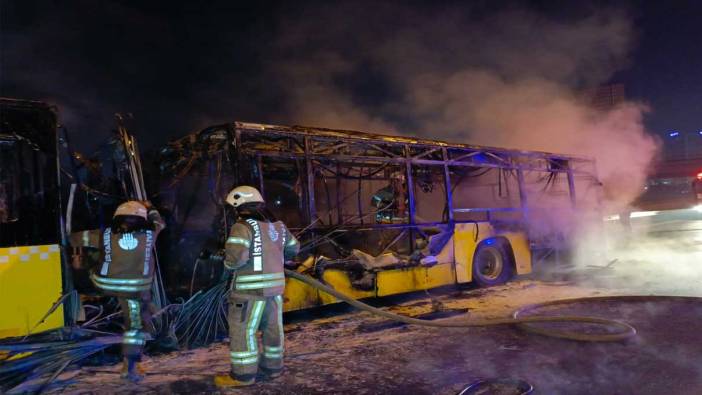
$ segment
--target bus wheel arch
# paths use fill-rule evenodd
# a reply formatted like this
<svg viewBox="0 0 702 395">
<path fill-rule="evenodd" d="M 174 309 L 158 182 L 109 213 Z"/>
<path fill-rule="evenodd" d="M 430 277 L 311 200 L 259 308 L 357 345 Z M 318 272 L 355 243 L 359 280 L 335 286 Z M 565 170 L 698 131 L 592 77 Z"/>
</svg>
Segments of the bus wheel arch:
<svg viewBox="0 0 702 395">
<path fill-rule="evenodd" d="M 474 253 L 472 267 L 472 281 L 482 287 L 488 287 L 503 284 L 511 279 L 516 271 L 515 258 L 509 241 L 503 237 L 493 237 L 484 240 L 479 243 Z"/>
</svg>

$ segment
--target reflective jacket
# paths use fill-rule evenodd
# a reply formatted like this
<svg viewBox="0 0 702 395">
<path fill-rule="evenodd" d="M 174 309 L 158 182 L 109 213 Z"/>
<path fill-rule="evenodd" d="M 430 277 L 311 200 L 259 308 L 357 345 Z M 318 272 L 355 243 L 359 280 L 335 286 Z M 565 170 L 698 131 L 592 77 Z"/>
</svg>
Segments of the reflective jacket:
<svg viewBox="0 0 702 395">
<path fill-rule="evenodd" d="M 285 284 L 284 267 L 284 262 L 294 257 L 299 252 L 299 242 L 288 230 L 282 222 L 278 221 L 273 223 L 260 221 L 249 218 L 238 222 L 232 226 L 225 248 L 226 255 L 224 263 L 227 269 L 236 271 L 232 284 L 232 292 L 265 296 L 274 296 L 283 294 Z"/>
<path fill-rule="evenodd" d="M 153 251 L 158 234 L 166 225 L 156 210 L 151 210 L 148 215 L 149 221 L 153 223 L 155 229 L 121 234 L 114 234 L 110 227 L 101 232 L 97 230 L 80 232 L 71 236 L 72 245 L 101 248 L 101 263 L 91 275 L 91 279 L 95 286 L 108 295 L 126 297 L 138 297 L 141 293 L 150 291 L 155 267 Z"/>
</svg>

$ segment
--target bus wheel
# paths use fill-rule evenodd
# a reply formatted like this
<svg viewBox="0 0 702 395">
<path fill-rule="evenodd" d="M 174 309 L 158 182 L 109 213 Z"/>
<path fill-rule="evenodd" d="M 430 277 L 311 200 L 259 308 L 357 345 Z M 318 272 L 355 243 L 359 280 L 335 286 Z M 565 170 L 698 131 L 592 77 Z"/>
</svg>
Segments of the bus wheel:
<svg viewBox="0 0 702 395">
<path fill-rule="evenodd" d="M 472 269 L 472 273 L 473 281 L 482 287 L 492 286 L 502 284 L 509 280 L 512 276 L 513 272 L 513 267 L 512 260 L 505 243 L 499 240 L 491 239 L 481 243 L 475 251 Z"/>
</svg>

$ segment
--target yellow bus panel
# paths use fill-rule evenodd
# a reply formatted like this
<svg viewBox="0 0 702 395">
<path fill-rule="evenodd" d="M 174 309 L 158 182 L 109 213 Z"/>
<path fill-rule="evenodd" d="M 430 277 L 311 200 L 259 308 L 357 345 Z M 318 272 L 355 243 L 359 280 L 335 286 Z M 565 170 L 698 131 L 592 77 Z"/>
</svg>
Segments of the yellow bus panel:
<svg viewBox="0 0 702 395">
<path fill-rule="evenodd" d="M 286 282 L 284 297 L 284 311 L 291 311 L 340 302 L 335 297 L 331 296 L 297 280 L 288 278 Z M 343 271 L 334 269 L 324 270 L 322 278 L 325 283 L 342 293 L 356 299 L 375 297 L 376 293 L 375 289 L 366 291 L 357 289 L 352 286 L 351 281 L 347 273 Z"/>
<path fill-rule="evenodd" d="M 438 264 L 428 267 L 422 266 L 385 270 L 376 273 L 376 290 L 363 291 L 353 287 L 347 271 L 332 269 L 324 271 L 323 281 L 345 295 L 358 299 L 386 296 L 434 288 L 457 283 L 467 283 L 472 281 L 472 267 L 475 250 L 481 241 L 494 237 L 502 237 L 510 243 L 515 258 L 516 274 L 523 274 L 531 272 L 531 253 L 526 235 L 522 232 L 509 232 L 497 234 L 489 222 L 456 224 L 455 231 L 452 239 L 437 256 Z M 337 303 L 338 299 L 294 279 L 286 279 L 284 311 L 298 310 L 328 304 Z"/>
<path fill-rule="evenodd" d="M 0 338 L 23 336 L 30 332 L 34 333 L 62 327 L 64 323 L 63 307 L 59 306 L 43 323 L 32 329 L 42 318 L 62 295 L 61 255 L 58 245 L 41 245 L 4 248 L 0 248 Z"/>
<path fill-rule="evenodd" d="M 401 269 L 395 269 L 382 271 L 377 273 L 377 295 L 378 297 L 434 288 L 455 283 L 455 274 L 452 264 L 438 264 L 430 267 L 424 267 L 420 266 Z"/>
<path fill-rule="evenodd" d="M 532 256 L 528 241 L 525 233 L 521 232 L 508 232 L 499 236 L 504 236 L 509 241 L 515 258 L 516 274 L 524 274 L 531 273 L 532 269 Z"/>
</svg>

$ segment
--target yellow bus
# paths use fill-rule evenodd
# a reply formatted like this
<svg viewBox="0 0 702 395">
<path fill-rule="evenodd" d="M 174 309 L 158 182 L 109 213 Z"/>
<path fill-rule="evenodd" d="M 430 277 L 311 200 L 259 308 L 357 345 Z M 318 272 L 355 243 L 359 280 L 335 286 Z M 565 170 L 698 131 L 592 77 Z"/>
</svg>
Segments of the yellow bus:
<svg viewBox="0 0 702 395">
<path fill-rule="evenodd" d="M 57 125 L 54 111 L 43 103 L 0 98 L 0 338 L 23 336 L 31 332 L 39 332 L 64 326 L 65 322 L 63 305 L 59 305 L 51 314 L 45 316 L 70 286 L 62 257 L 61 207 L 58 160 Z"/>
<path fill-rule="evenodd" d="M 513 150 L 342 130 L 236 122 L 213 126 L 169 143 L 160 153 L 161 180 L 160 204 L 171 212 L 171 244 L 163 259 L 167 283 L 174 294 L 179 292 L 177 279 L 187 279 L 190 289 L 203 288 L 217 279 L 221 264 L 206 257 L 220 246 L 232 221 L 220 199 L 233 185 L 251 185 L 260 189 L 273 213 L 286 223 L 303 243 L 297 270 L 319 278 L 336 289 L 355 298 L 380 297 L 449 285 L 474 282 L 483 287 L 503 283 L 515 275 L 530 273 L 533 262 L 567 246 L 568 223 L 558 218 L 572 218 L 576 210 L 596 208 L 599 188 L 593 159 L 540 152 Z M 334 298 L 293 279 L 286 280 L 285 311 L 290 311 L 337 302 Z"/>
</svg>

